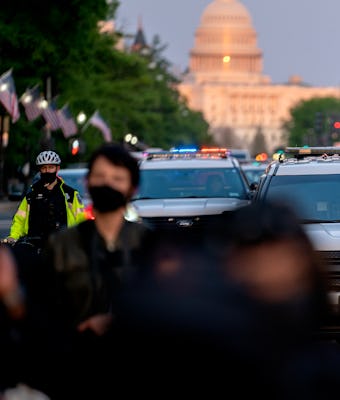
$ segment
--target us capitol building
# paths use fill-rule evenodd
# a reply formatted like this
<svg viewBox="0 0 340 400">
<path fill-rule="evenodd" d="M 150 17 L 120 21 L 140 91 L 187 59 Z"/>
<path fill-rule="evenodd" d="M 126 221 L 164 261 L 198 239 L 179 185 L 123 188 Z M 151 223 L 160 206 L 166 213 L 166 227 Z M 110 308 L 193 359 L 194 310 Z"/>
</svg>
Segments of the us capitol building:
<svg viewBox="0 0 340 400">
<path fill-rule="evenodd" d="M 257 34 L 253 26 L 251 17 L 245 6 L 238 0 L 213 0 L 204 10 L 201 16 L 200 23 L 195 32 L 194 45 L 190 52 L 190 56 L 188 72 L 181 77 L 181 82 L 178 86 L 179 93 L 187 99 L 189 108 L 202 112 L 210 127 L 210 132 L 218 145 L 233 147 L 248 147 L 251 151 L 255 136 L 262 132 L 265 143 L 266 150 L 270 152 L 281 146 L 286 145 L 282 127 L 283 122 L 290 119 L 290 109 L 302 100 L 306 100 L 316 97 L 339 97 L 339 87 L 314 87 L 304 84 L 299 76 L 292 76 L 287 83 L 277 84 L 272 83 L 270 77 L 263 74 L 263 55 L 257 44 Z"/>
</svg>

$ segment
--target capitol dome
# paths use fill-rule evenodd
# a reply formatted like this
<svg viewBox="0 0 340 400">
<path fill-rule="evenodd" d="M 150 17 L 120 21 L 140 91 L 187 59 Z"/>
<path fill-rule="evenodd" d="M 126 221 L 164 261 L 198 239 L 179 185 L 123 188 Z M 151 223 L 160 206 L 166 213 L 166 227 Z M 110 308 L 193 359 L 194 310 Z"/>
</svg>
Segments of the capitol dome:
<svg viewBox="0 0 340 400">
<path fill-rule="evenodd" d="M 177 87 L 181 96 L 187 103 L 190 109 L 201 112 L 209 125 L 209 133 L 217 146 L 235 148 L 248 148 L 252 155 L 257 154 L 260 144 L 263 152 L 270 153 L 287 145 L 286 141 L 287 135 L 285 121 L 291 120 L 291 110 L 301 102 L 318 97 L 339 97 L 339 90 L 336 86 L 323 88 L 304 85 L 300 76 L 294 75 L 284 84 L 272 84 L 270 77 L 262 73 L 262 52 L 257 43 L 257 33 L 253 26 L 251 16 L 241 0 L 210 0 L 208 5 L 203 9 L 195 31 L 194 43 L 190 53 L 190 62 L 188 71 L 183 74 L 183 78 Z"/>
<path fill-rule="evenodd" d="M 232 0 L 216 0 L 207 6 L 204 11 L 201 17 L 201 27 L 207 27 L 211 26 L 216 27 L 230 25 L 228 26 L 247 27 L 251 27 L 252 23 L 250 15 L 244 5 L 238 1 Z"/>
<path fill-rule="evenodd" d="M 257 45 L 257 34 L 253 26 L 251 17 L 245 6 L 239 0 L 214 0 L 205 8 L 201 16 L 200 23 L 195 33 L 195 42 L 190 54 L 190 63 L 189 70 L 200 80 L 224 80 L 238 82 L 246 82 L 251 83 L 258 82 L 264 79 L 262 75 L 262 52 Z"/>
</svg>

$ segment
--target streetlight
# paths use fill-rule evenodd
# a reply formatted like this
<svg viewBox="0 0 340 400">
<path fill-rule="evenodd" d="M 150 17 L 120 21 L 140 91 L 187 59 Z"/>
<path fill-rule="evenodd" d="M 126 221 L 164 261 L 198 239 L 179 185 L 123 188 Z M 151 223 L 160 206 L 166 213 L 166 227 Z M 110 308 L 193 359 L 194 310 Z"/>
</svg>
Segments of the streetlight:
<svg viewBox="0 0 340 400">
<path fill-rule="evenodd" d="M 76 118 L 78 124 L 83 124 L 86 120 L 87 116 L 86 115 L 82 110 L 81 113 L 80 111 Z"/>
<path fill-rule="evenodd" d="M 138 143 L 138 139 L 137 136 L 132 136 L 131 141 L 130 141 L 133 146 L 134 146 Z"/>
<path fill-rule="evenodd" d="M 125 142 L 130 144 L 134 146 L 138 143 L 138 137 L 130 133 L 127 133 L 124 138 Z"/>
<path fill-rule="evenodd" d="M 130 143 L 133 136 L 131 133 L 127 133 L 124 138 L 125 142 L 129 143 L 129 141 Z"/>
<path fill-rule="evenodd" d="M 48 105 L 48 101 L 45 99 L 44 99 L 39 103 L 39 107 L 43 109 L 47 109 Z"/>
</svg>

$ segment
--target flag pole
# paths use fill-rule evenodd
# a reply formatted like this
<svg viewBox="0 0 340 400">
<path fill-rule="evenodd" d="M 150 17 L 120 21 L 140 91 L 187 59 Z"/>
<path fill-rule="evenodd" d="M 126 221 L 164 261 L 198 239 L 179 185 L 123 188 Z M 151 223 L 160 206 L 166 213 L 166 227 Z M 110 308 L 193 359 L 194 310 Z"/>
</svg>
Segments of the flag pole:
<svg viewBox="0 0 340 400">
<path fill-rule="evenodd" d="M 46 80 L 46 99 L 48 103 L 49 104 L 51 100 L 51 78 L 49 75 Z M 49 127 L 47 125 L 46 132 L 46 139 L 47 143 L 49 143 L 51 138 L 51 131 Z"/>
<path fill-rule="evenodd" d="M 81 129 L 81 131 L 79 132 L 83 133 L 88 127 L 90 123 L 91 119 L 94 116 L 97 111 L 97 110 L 90 116 L 92 117 L 89 117 Z"/>
</svg>

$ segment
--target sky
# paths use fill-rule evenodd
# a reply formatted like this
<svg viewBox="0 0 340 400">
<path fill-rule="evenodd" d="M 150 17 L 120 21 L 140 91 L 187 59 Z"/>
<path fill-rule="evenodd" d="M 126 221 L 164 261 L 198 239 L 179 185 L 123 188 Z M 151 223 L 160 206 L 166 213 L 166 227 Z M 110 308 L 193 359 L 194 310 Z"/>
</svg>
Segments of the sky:
<svg viewBox="0 0 340 400">
<path fill-rule="evenodd" d="M 257 43 L 263 54 L 263 73 L 271 78 L 273 83 L 286 83 L 291 75 L 300 75 L 303 81 L 314 86 L 340 86 L 340 0 L 240 0 L 250 13 L 253 25 L 257 33 Z M 155 35 L 159 36 L 162 44 L 167 45 L 163 55 L 175 67 L 183 71 L 189 64 L 189 53 L 194 44 L 194 35 L 204 9 L 214 0 L 120 0 L 120 5 L 117 10 L 116 19 L 117 27 L 128 33 L 136 33 L 139 18 L 141 19 L 146 39 L 150 44 Z"/>
</svg>

